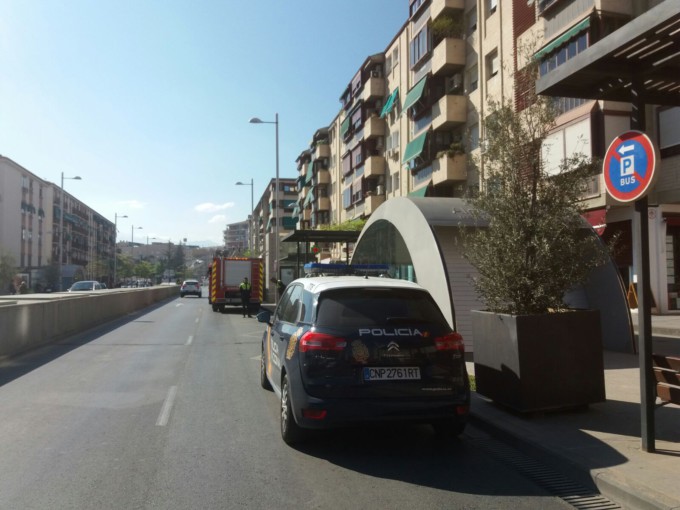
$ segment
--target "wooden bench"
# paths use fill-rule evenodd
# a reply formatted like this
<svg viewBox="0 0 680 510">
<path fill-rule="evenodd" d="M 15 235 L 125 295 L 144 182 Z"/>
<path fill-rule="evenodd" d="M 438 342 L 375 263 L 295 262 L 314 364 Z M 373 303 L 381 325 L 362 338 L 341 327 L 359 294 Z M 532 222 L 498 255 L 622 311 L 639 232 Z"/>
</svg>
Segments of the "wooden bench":
<svg viewBox="0 0 680 510">
<path fill-rule="evenodd" d="M 668 356 L 657 354 L 652 354 L 654 374 L 657 382 L 656 387 L 656 392 L 657 396 L 661 401 L 661 405 L 665 405 L 670 403 L 680 405 L 680 357 Z"/>
</svg>

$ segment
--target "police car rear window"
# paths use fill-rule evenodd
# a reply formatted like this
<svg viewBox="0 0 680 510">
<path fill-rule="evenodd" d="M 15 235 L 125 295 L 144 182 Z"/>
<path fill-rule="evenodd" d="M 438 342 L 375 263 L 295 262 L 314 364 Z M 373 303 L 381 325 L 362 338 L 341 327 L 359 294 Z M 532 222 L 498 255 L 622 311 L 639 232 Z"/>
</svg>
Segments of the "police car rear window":
<svg viewBox="0 0 680 510">
<path fill-rule="evenodd" d="M 444 325 L 446 322 L 440 310 L 430 295 L 426 292 L 408 289 L 381 289 L 345 289 L 326 292 L 320 296 L 317 309 L 316 325 L 320 327 L 366 327 L 389 326 L 390 322 L 401 321 L 421 322 Z"/>
</svg>

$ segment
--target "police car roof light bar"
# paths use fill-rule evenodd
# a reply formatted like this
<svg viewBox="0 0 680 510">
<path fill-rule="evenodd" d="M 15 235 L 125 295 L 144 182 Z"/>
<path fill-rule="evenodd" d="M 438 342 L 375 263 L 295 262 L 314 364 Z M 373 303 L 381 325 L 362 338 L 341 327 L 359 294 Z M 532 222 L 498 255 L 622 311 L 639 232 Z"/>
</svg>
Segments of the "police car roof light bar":
<svg viewBox="0 0 680 510">
<path fill-rule="evenodd" d="M 388 276 L 389 264 L 333 264 L 311 263 L 304 264 L 305 276 L 319 276 L 323 275 L 327 276 L 352 275 L 363 275 Z"/>
</svg>

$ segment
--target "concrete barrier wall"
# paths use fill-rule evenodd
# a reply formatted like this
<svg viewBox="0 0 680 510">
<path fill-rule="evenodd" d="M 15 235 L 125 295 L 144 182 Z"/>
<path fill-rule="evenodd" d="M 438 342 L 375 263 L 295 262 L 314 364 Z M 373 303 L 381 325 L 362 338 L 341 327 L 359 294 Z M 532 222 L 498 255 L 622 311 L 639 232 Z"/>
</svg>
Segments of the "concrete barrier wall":
<svg viewBox="0 0 680 510">
<path fill-rule="evenodd" d="M 4 298 L 0 300 L 0 358 L 9 357 L 62 339 L 144 308 L 161 301 L 179 296 L 179 286 L 170 285 L 136 289 L 116 289 L 87 293 L 68 293 L 24 295 L 20 297 Z"/>
</svg>

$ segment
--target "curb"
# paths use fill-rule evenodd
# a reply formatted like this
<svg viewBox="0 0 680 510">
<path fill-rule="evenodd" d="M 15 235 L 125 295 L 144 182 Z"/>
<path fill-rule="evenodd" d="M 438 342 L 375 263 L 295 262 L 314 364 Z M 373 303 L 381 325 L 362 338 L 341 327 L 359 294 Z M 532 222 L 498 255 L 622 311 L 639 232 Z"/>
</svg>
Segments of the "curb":
<svg viewBox="0 0 680 510">
<path fill-rule="evenodd" d="M 470 418 L 469 422 L 494 435 L 504 438 L 519 447 L 537 453 L 542 456 L 541 461 L 554 467 L 574 478 L 585 486 L 595 487 L 600 494 L 626 509 L 635 510 L 680 510 L 680 501 L 659 492 L 633 479 L 617 474 L 615 469 L 601 469 L 593 470 L 577 463 L 566 455 L 543 444 L 533 441 L 526 436 L 522 435 L 508 427 L 501 425 L 482 412 L 475 412 L 475 401 L 482 402 L 486 405 L 494 405 L 472 391 Z"/>
</svg>

